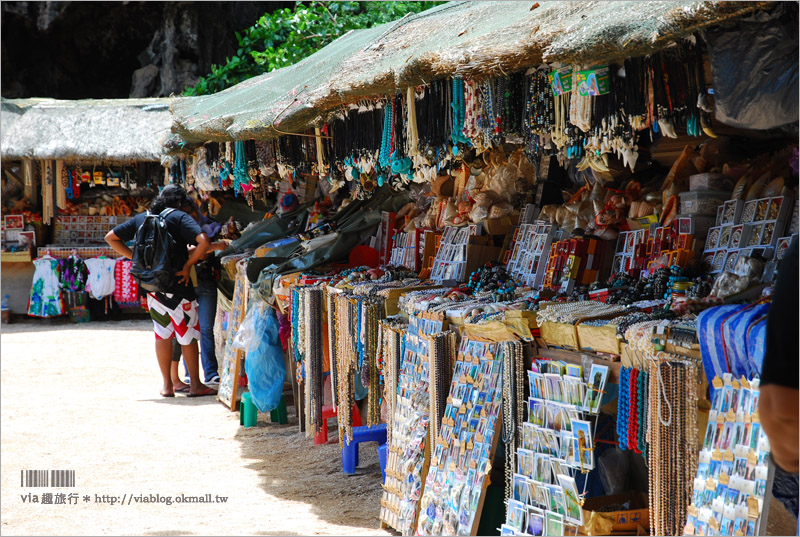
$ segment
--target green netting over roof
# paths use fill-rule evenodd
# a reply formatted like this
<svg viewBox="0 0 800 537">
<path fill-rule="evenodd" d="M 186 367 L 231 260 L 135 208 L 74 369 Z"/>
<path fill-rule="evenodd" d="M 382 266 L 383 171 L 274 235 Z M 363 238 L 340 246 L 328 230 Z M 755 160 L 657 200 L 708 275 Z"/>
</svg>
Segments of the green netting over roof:
<svg viewBox="0 0 800 537">
<path fill-rule="evenodd" d="M 361 98 L 389 93 L 438 78 L 457 75 L 478 79 L 548 62 L 594 63 L 649 53 L 704 27 L 740 17 L 771 4 L 767 2 L 659 1 L 642 2 L 612 1 L 585 2 L 543 1 L 539 2 L 453 2 L 370 29 L 351 32 L 297 64 L 256 77 L 219 93 L 199 98 L 177 99 L 173 102 L 173 131 L 189 142 L 224 141 L 254 138 L 263 139 L 279 136 L 283 132 L 301 132 L 328 111 Z"/>
</svg>

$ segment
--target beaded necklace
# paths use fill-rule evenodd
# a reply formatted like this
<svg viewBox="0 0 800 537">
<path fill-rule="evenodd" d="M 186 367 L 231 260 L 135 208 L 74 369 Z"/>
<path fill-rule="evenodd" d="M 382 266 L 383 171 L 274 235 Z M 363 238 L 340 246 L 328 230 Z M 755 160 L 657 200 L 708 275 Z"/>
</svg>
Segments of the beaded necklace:
<svg viewBox="0 0 800 537">
<path fill-rule="evenodd" d="M 378 161 L 381 167 L 385 168 L 389 166 L 393 143 L 392 136 L 392 130 L 394 123 L 394 101 L 392 101 L 392 106 L 390 107 L 388 102 L 384 102 L 384 112 L 383 129 L 381 137 L 381 143 Z"/>
<path fill-rule="evenodd" d="M 691 500 L 692 482 L 697 465 L 697 428 L 696 421 L 697 399 L 697 361 L 659 352 L 649 356 L 649 398 L 657 397 L 658 404 L 648 403 L 648 431 L 649 445 L 647 451 L 650 479 L 651 533 L 658 535 L 679 535 L 686 520 L 686 512 Z M 668 411 L 668 419 L 663 416 L 662 399 Z"/>
<path fill-rule="evenodd" d="M 461 142 L 468 143 L 468 139 L 463 134 L 465 115 L 464 88 L 464 83 L 462 79 L 457 77 L 452 80 L 452 101 L 451 105 L 452 111 L 452 130 L 451 139 L 454 144 Z"/>
<path fill-rule="evenodd" d="M 623 366 L 620 370 L 619 377 L 619 386 L 618 407 L 616 431 L 620 449 L 627 450 L 628 446 L 627 442 L 628 438 L 627 430 L 628 426 L 628 413 L 630 409 L 629 404 L 630 383 L 629 382 L 631 368 Z"/>
<path fill-rule="evenodd" d="M 339 398 L 338 387 L 338 349 L 339 343 L 337 339 L 338 334 L 337 323 L 337 314 L 336 303 L 332 294 L 329 289 L 326 289 L 326 294 L 328 317 L 328 330 L 329 344 L 330 366 L 332 393 L 332 404 L 334 408 L 338 407 Z"/>
</svg>

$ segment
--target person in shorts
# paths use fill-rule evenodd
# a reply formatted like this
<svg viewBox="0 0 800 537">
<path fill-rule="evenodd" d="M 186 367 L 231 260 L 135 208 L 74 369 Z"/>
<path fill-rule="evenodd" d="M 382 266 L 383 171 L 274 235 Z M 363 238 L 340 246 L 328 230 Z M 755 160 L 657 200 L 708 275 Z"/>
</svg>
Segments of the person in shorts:
<svg viewBox="0 0 800 537">
<path fill-rule="evenodd" d="M 198 343 L 200 336 L 198 305 L 195 292 L 189 277 L 191 268 L 204 257 L 210 246 L 210 239 L 188 212 L 194 205 L 184 189 L 177 185 L 167 185 L 151 203 L 150 212 L 157 215 L 168 208 L 174 209 L 165 218 L 167 227 L 175 243 L 174 259 L 177 266 L 183 267 L 176 273 L 177 280 L 168 292 L 147 293 L 147 301 L 155 333 L 155 348 L 163 383 L 160 393 L 162 397 L 174 397 L 174 387 L 171 374 L 172 354 L 172 338 L 178 339 L 190 376 L 189 398 L 216 394 L 215 390 L 203 384 L 199 377 L 199 350 Z M 106 242 L 117 252 L 128 259 L 132 259 L 133 251 L 125 244 L 134 239 L 137 231 L 145 219 L 146 213 L 140 213 L 130 220 L 117 226 L 106 235 Z M 190 255 L 188 245 L 196 245 Z"/>
</svg>

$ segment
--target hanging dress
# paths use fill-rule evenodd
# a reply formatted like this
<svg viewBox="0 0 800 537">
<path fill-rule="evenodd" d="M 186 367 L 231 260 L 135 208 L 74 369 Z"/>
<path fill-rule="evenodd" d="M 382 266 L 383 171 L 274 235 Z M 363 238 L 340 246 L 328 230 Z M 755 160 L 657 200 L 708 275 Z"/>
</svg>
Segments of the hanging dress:
<svg viewBox="0 0 800 537">
<path fill-rule="evenodd" d="M 114 299 L 121 306 L 136 306 L 140 305 L 140 300 L 138 294 L 138 287 L 137 283 L 130 273 L 132 265 L 132 261 L 127 259 L 118 259 L 115 263 L 114 275 L 115 279 Z"/>
<path fill-rule="evenodd" d="M 68 292 L 79 293 L 84 291 L 87 282 L 88 270 L 83 259 L 75 255 L 74 255 L 60 261 L 60 279 L 63 290 Z"/>
<path fill-rule="evenodd" d="M 62 289 L 62 295 L 66 302 L 68 308 L 74 308 L 85 304 L 85 297 L 84 293 L 88 276 L 88 270 L 83 259 L 74 254 L 69 257 L 60 261 L 60 282 Z"/>
<path fill-rule="evenodd" d="M 114 293 L 115 287 L 115 278 L 114 274 L 115 268 L 115 260 L 104 257 L 99 257 L 86 260 L 86 265 L 89 271 L 88 282 L 86 288 L 89 292 L 92 298 L 99 300 Z"/>
<path fill-rule="evenodd" d="M 28 307 L 28 315 L 36 317 L 54 317 L 64 314 L 64 307 L 61 293 L 59 277 L 59 261 L 49 256 L 45 256 L 32 261 L 35 267 Z"/>
</svg>

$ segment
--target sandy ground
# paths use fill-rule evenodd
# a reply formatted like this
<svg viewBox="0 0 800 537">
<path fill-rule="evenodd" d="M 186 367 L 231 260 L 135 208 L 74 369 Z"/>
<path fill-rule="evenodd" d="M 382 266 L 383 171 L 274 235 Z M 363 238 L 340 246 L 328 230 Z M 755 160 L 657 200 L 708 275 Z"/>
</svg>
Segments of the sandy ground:
<svg viewBox="0 0 800 537">
<path fill-rule="evenodd" d="M 260 414 L 257 428 L 242 429 L 237 416 L 211 397 L 163 399 L 157 395 L 160 381 L 152 348 L 153 337 L 148 320 L 80 325 L 31 323 L 2 325 L 0 372 L 2 401 L 0 477 L 0 533 L 6 535 L 351 535 L 388 534 L 379 530 L 380 472 L 374 443 L 361 447 L 361 463 L 356 476 L 343 475 L 338 443 L 314 447 L 313 441 L 298 432 L 293 406 L 289 408 L 290 425 L 279 426 Z M 21 488 L 20 469 L 70 469 L 76 472 L 75 489 Z M 768 529 L 770 535 L 793 535 L 797 524 L 779 503 L 773 500 Z M 185 496 L 227 496 L 226 503 L 138 503 L 130 496 Z M 22 502 L 21 495 L 76 492 L 79 498 L 74 504 L 52 505 Z M 126 505 L 103 502 L 103 496 L 125 499 Z M 328 430 L 332 440 L 338 437 L 333 419 Z"/>
<path fill-rule="evenodd" d="M 290 425 L 279 426 L 261 414 L 257 428 L 242 429 L 237 416 L 211 397 L 162 399 L 158 394 L 160 380 L 153 351 L 153 335 L 148 320 L 79 325 L 30 323 L 2 325 L 0 372 L 2 394 L 1 533 L 5 535 L 86 535 L 101 534 L 150 535 L 347 535 L 388 534 L 378 529 L 381 489 L 376 444 L 361 445 L 361 464 L 355 477 L 342 474 L 339 444 L 317 446 L 298 431 L 293 407 L 289 407 Z M 20 469 L 70 469 L 76 472 L 75 489 L 21 488 Z M 138 503 L 130 497 L 155 495 L 177 497 L 181 495 L 227 497 L 227 503 Z M 20 497 L 29 493 L 77 493 L 79 500 L 71 505 L 24 503 Z M 103 496 L 125 498 L 125 505 L 102 502 Z M 328 430 L 332 439 L 338 437 L 333 419 Z"/>
</svg>

